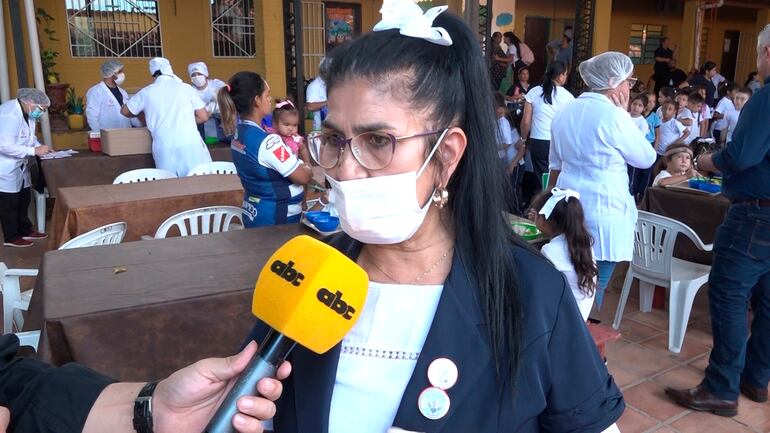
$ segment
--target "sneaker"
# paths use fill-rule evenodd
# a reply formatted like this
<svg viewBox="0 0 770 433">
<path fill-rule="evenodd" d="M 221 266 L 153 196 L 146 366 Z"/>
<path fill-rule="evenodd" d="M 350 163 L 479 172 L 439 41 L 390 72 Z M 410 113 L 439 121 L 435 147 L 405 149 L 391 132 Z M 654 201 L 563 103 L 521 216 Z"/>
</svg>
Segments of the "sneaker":
<svg viewBox="0 0 770 433">
<path fill-rule="evenodd" d="M 23 236 L 23 239 L 26 240 L 30 241 L 42 239 L 46 239 L 47 238 L 47 234 L 38 232 L 34 230 L 29 233 L 28 234 Z"/>
<path fill-rule="evenodd" d="M 31 241 L 19 237 L 9 241 L 4 241 L 4 246 L 7 247 L 22 248 L 26 247 L 30 247 L 34 245 Z"/>
</svg>

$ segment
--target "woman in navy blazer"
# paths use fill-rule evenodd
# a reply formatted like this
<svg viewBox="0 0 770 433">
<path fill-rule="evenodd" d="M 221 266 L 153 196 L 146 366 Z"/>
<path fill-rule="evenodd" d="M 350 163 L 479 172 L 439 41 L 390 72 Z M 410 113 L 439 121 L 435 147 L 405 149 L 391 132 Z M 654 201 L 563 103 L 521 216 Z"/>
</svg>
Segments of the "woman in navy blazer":
<svg viewBox="0 0 770 433">
<path fill-rule="evenodd" d="M 497 159 L 491 82 L 475 36 L 459 18 L 435 7 L 423 14 L 411 0 L 385 0 L 382 20 L 372 32 L 338 47 L 329 54 L 329 68 L 321 73 L 327 85 L 329 110 L 322 133 L 310 139 L 311 154 L 325 170 L 344 232 L 327 241 L 366 269 L 370 279 L 370 295 L 352 333 L 362 337 L 354 342 L 348 339 L 321 356 L 298 346 L 288 358 L 293 370 L 276 405 L 273 427 L 276 432 L 384 432 L 393 427 L 420 432 L 600 432 L 613 426 L 624 410 L 623 398 L 604 365 L 583 322 L 566 280 L 549 262 L 514 235 L 504 214 L 507 178 Z M 370 337 L 388 340 L 406 319 L 425 329 L 416 349 L 386 350 L 385 360 L 373 350 L 354 346 Z M 432 374 L 436 359 L 457 369 L 458 375 L 449 387 L 440 387 Z M 404 317 L 397 303 L 380 303 L 390 290 L 403 294 L 413 316 Z M 258 322 L 249 338 L 260 341 L 268 327 Z M 390 328 L 377 321 L 389 315 L 400 319 Z M 412 368 L 405 371 L 404 364 L 389 363 L 394 352 L 400 362 L 412 361 Z M 432 389 L 431 398 L 424 398 L 425 389 Z"/>
</svg>

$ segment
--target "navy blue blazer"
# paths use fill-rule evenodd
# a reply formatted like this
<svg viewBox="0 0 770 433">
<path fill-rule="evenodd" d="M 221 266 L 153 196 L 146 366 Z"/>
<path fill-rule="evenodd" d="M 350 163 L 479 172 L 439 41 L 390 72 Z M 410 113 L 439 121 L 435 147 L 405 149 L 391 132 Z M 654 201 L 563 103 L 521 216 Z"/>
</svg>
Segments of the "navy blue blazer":
<svg viewBox="0 0 770 433">
<path fill-rule="evenodd" d="M 518 269 L 523 316 L 521 359 L 515 390 L 511 389 L 510 376 L 497 377 L 484 318 L 477 297 L 476 283 L 469 271 L 468 258 L 456 252 L 429 332 L 411 378 L 403 394 L 393 426 L 416 432 L 602 432 L 620 417 L 625 407 L 622 395 L 607 370 L 583 321 L 569 286 L 562 274 L 545 259 L 534 252 L 514 245 L 513 250 Z M 297 345 L 289 357 L 293 368 L 291 376 L 285 380 L 283 394 L 277 402 L 274 428 L 277 433 L 328 433 L 330 406 L 340 352 L 340 344 L 321 356 Z M 454 361 L 459 371 L 458 383 L 446 391 L 452 402 L 448 414 L 437 420 L 429 420 L 418 411 L 418 396 L 429 384 L 427 377 L 427 365 L 440 356 Z M 343 233 L 330 239 L 330 244 L 355 261 L 363 246 Z M 265 324 L 258 322 L 247 341 L 254 339 L 259 342 L 268 330 Z"/>
</svg>

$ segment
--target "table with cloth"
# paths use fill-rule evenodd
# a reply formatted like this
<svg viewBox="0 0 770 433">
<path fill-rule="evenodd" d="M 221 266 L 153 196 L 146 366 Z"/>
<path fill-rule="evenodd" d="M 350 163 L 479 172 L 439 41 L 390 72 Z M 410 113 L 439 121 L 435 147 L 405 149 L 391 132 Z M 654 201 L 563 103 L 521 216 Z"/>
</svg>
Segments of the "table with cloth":
<svg viewBox="0 0 770 433">
<path fill-rule="evenodd" d="M 729 200 L 722 195 L 711 196 L 695 194 L 658 187 L 653 187 L 647 189 L 641 209 L 677 220 L 687 225 L 697 233 L 705 244 L 709 244 L 713 242 L 717 227 L 722 223 L 730 204 Z M 711 265 L 711 253 L 701 251 L 688 239 L 680 234 L 675 245 L 674 256 L 681 259 L 703 264 Z"/>
<path fill-rule="evenodd" d="M 75 361 L 123 381 L 142 381 L 162 378 L 182 367 L 203 358 L 228 356 L 236 352 L 255 320 L 251 312 L 251 298 L 258 275 L 267 260 L 279 246 L 294 236 L 314 233 L 296 224 L 202 235 L 133 242 L 120 244 L 49 252 L 44 255 L 30 306 L 30 315 L 43 318 L 40 352 L 43 359 L 56 365 Z"/>
<path fill-rule="evenodd" d="M 197 176 L 124 184 L 114 184 L 60 188 L 53 213 L 49 243 L 49 249 L 55 249 L 71 238 L 107 224 L 123 221 L 127 223 L 128 229 L 124 241 L 139 240 L 142 235 L 154 235 L 159 226 L 167 219 L 176 213 L 200 207 L 219 205 L 241 206 L 243 199 L 243 191 L 238 175 L 230 174 Z"/>
<path fill-rule="evenodd" d="M 146 168 L 156 168 L 151 154 L 142 154 L 118 156 L 109 156 L 99 152 L 91 152 L 87 150 L 83 150 L 71 157 L 38 161 L 40 166 L 50 197 L 58 197 L 59 188 L 67 187 L 111 184 L 118 175 L 130 170 Z M 230 146 L 223 143 L 218 143 L 208 148 L 214 161 L 232 161 Z"/>
</svg>

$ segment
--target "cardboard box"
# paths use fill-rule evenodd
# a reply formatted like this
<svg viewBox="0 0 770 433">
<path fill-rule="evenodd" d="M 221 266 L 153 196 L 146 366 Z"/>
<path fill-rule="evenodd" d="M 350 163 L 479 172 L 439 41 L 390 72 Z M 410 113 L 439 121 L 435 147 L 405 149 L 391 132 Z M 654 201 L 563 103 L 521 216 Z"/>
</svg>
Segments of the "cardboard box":
<svg viewBox="0 0 770 433">
<path fill-rule="evenodd" d="M 115 129 L 100 129 L 102 153 L 113 156 L 141 154 L 148 154 L 152 152 L 152 137 L 147 128 L 117 128 Z"/>
</svg>

